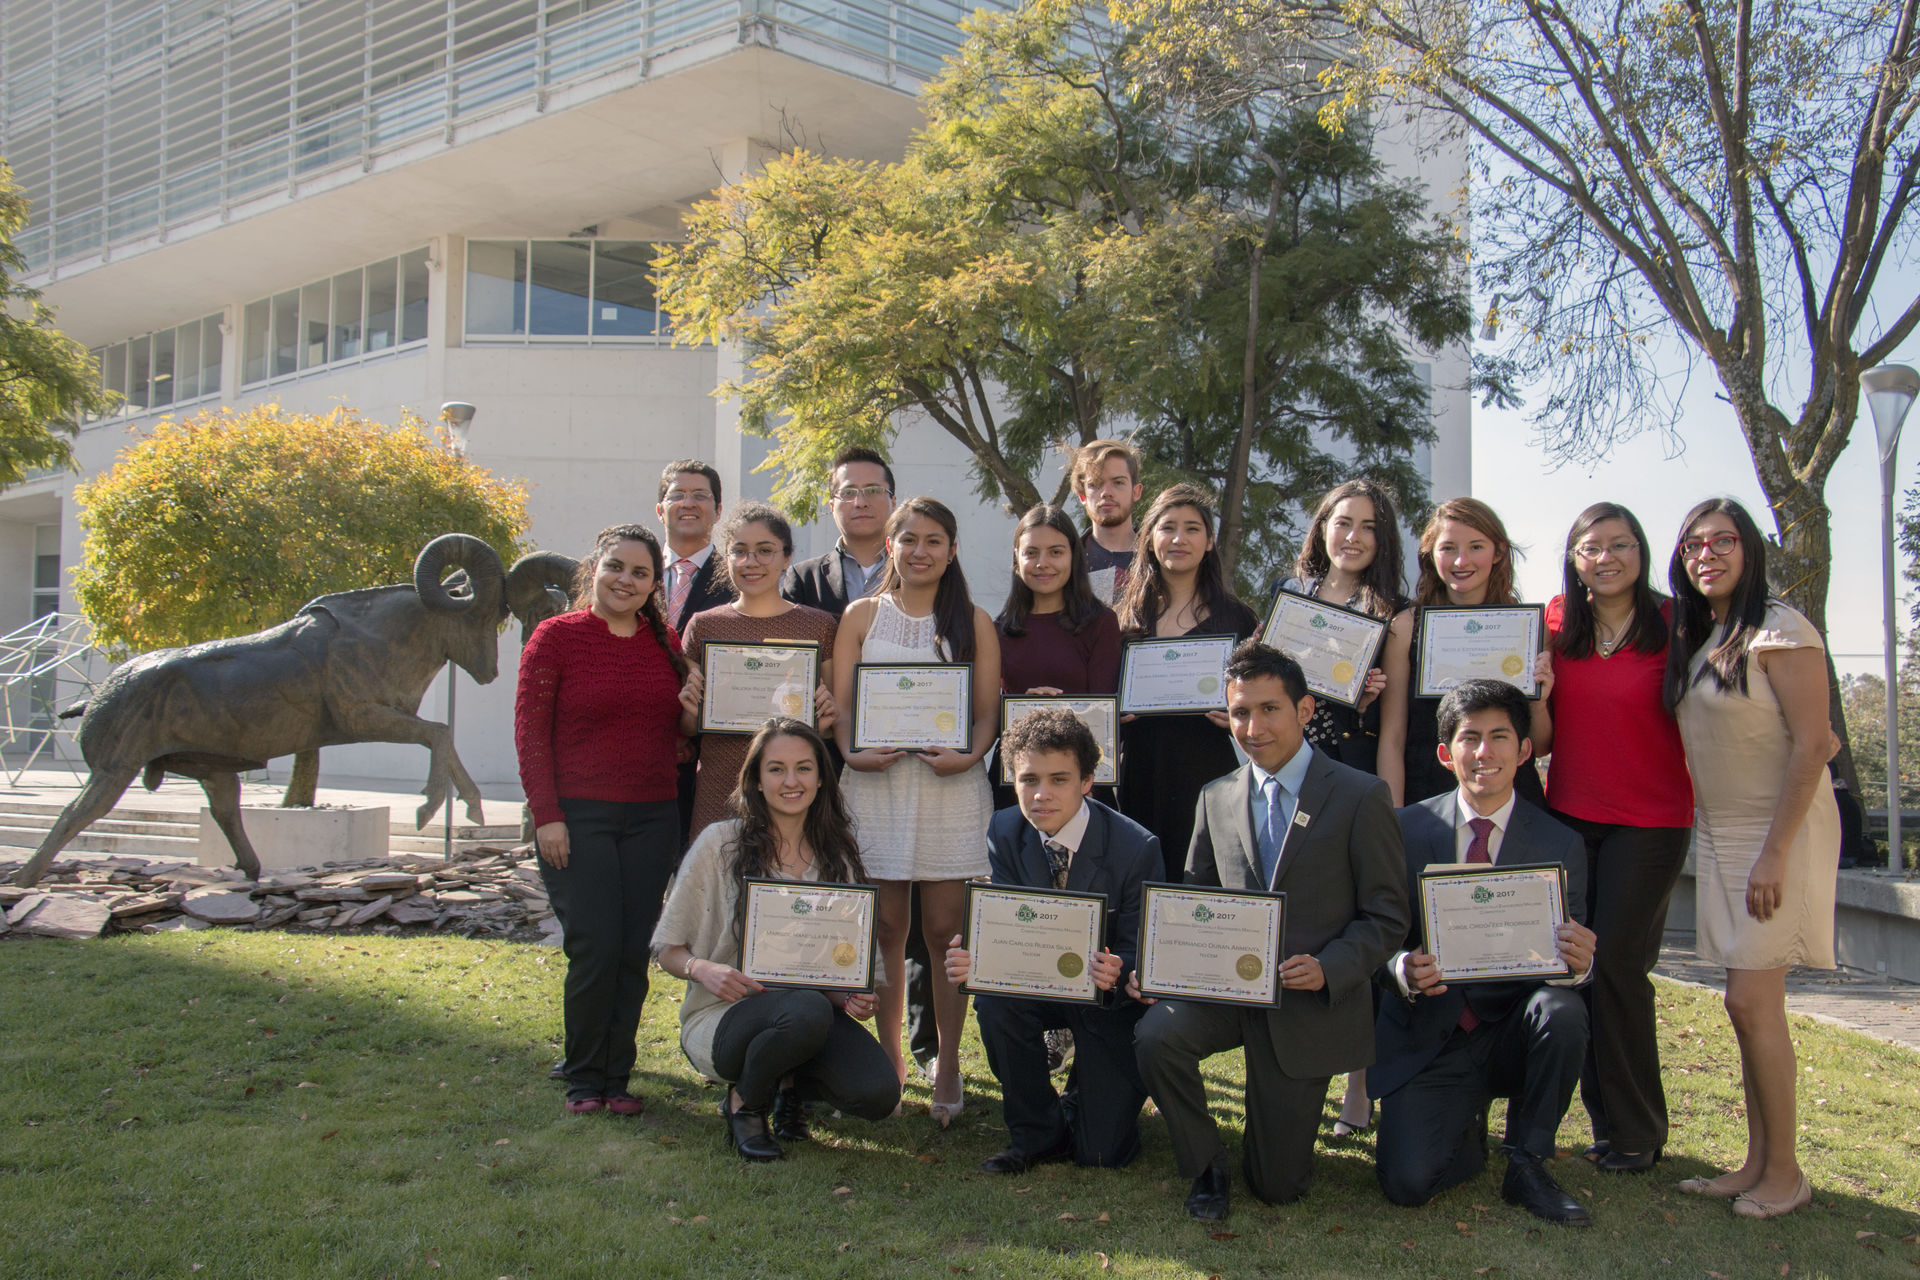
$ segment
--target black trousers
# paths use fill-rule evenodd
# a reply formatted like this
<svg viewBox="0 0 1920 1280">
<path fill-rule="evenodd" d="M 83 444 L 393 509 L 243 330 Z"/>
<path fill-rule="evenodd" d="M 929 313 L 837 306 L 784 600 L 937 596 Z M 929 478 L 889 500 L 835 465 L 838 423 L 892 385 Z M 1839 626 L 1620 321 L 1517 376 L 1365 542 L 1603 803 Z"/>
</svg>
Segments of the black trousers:
<svg viewBox="0 0 1920 1280">
<path fill-rule="evenodd" d="M 1622 1152 L 1645 1153 L 1666 1143 L 1669 1119 L 1660 1068 L 1652 971 L 1658 961 L 1669 905 L 1689 844 L 1690 828 L 1646 828 L 1589 822 L 1558 813 L 1554 816 L 1584 837 L 1587 849 L 1589 925 L 1597 936 L 1593 978 L 1584 989 L 1590 1016 L 1590 1045 L 1581 1081 L 1581 1095 L 1596 1140 L 1607 1140 Z"/>
<path fill-rule="evenodd" d="M 571 849 L 566 869 L 555 869 L 543 859 L 537 865 L 562 930 L 568 966 L 563 991 L 564 1065 L 569 1097 L 596 1097 L 626 1089 L 635 1060 L 637 1027 L 647 990 L 651 937 L 661 911 L 665 889 L 679 858 L 676 802 L 635 803 L 561 799 Z"/>
<path fill-rule="evenodd" d="M 747 1111 L 769 1108 L 783 1080 L 790 1075 L 804 1100 L 822 1101 L 842 1112 L 869 1120 L 885 1119 L 899 1102 L 900 1085 L 875 1036 L 818 990 L 773 989 L 735 1001 L 719 1019 L 712 1046 L 716 1072 L 732 1083 Z"/>
<path fill-rule="evenodd" d="M 1244 1046 L 1246 1124 L 1242 1156 L 1243 1173 L 1253 1195 L 1271 1204 L 1284 1204 L 1299 1198 L 1312 1183 L 1314 1149 L 1331 1076 L 1295 1078 L 1281 1070 L 1272 1042 L 1266 1013 L 1217 1005 L 1164 1000 L 1148 1009 L 1136 1028 L 1136 1053 L 1140 1072 L 1166 1122 L 1181 1176 L 1191 1179 L 1210 1168 L 1226 1168 L 1227 1149 L 1208 1110 L 1205 1084 L 1199 1064 L 1213 1055 Z"/>
<path fill-rule="evenodd" d="M 1003 1110 L 1013 1147 L 1029 1155 L 1041 1154 L 1070 1136 L 1077 1165 L 1116 1168 L 1131 1162 L 1139 1152 L 1139 1114 L 1148 1094 L 1134 1055 L 1134 1030 L 1146 1007 L 1128 999 L 1108 1008 L 979 994 L 973 1002 L 980 1033 L 990 1067 L 1002 1086 Z M 1044 1031 L 1061 1028 L 1073 1032 L 1075 1052 L 1064 1098 L 1054 1090 L 1049 1077 Z"/>
<path fill-rule="evenodd" d="M 919 884 L 914 882 L 909 889 L 910 915 L 905 951 L 906 1019 L 909 1051 L 916 1062 L 930 1070 L 938 1053 L 938 1029 L 932 1006 L 932 984 L 934 971 L 923 934 Z"/>
<path fill-rule="evenodd" d="M 1376 1146 L 1376 1173 L 1384 1195 L 1395 1204 L 1418 1205 L 1480 1173 L 1485 1164 L 1486 1115 L 1493 1098 L 1509 1098 L 1505 1145 L 1545 1160 L 1553 1155 L 1555 1135 L 1579 1079 L 1587 1042 L 1587 1013 L 1581 997 L 1569 988 L 1542 986 L 1499 1021 L 1483 1023 L 1470 1032 L 1454 1029 L 1437 1056 L 1406 1084 L 1381 1099 Z"/>
</svg>

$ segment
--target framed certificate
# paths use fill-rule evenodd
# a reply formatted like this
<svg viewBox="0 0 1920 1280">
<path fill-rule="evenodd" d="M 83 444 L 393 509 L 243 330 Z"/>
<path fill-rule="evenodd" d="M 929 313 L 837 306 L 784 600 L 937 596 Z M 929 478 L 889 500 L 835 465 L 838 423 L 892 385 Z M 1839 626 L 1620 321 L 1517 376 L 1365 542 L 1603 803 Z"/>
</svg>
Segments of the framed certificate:
<svg viewBox="0 0 1920 1280">
<path fill-rule="evenodd" d="M 1556 927 L 1566 921 L 1566 872 L 1559 864 L 1530 865 L 1442 864 L 1422 870 L 1419 881 L 1420 917 L 1425 951 L 1436 957 L 1444 983 L 1567 977 L 1570 971 L 1558 955 Z"/>
<path fill-rule="evenodd" d="M 818 682 L 819 645 L 811 643 L 708 643 L 703 646 L 703 692 L 699 724 L 701 733 L 755 734 L 769 717 L 784 716 L 800 719 L 811 727 L 815 724 L 814 691 Z"/>
<path fill-rule="evenodd" d="M 967 992 L 1095 1004 L 1103 998 L 1091 972 L 1091 955 L 1102 949 L 1105 933 L 1106 895 L 1067 892 L 968 882 L 963 945 L 972 953 L 971 973 L 964 986 Z"/>
<path fill-rule="evenodd" d="M 874 886 L 787 880 L 746 879 L 741 883 L 746 902 L 740 971 L 769 987 L 799 987 L 856 992 L 872 991 L 874 984 L 878 890 Z"/>
<path fill-rule="evenodd" d="M 1419 666 L 1415 674 L 1415 696 L 1440 697 L 1466 680 L 1479 678 L 1499 680 L 1515 685 L 1530 698 L 1538 691 L 1533 668 L 1542 647 L 1544 632 L 1544 606 L 1519 605 L 1496 608 L 1431 606 L 1418 609 Z"/>
<path fill-rule="evenodd" d="M 1277 1007 L 1281 997 L 1279 966 L 1284 957 L 1285 894 L 1224 890 L 1150 881 L 1143 886 L 1140 943 L 1137 968 L 1141 993 L 1156 997 L 1261 1007 Z"/>
<path fill-rule="evenodd" d="M 1119 698 L 1120 710 L 1127 714 L 1190 714 L 1225 709 L 1224 671 L 1228 658 L 1240 641 L 1233 634 L 1139 639 L 1123 645 Z"/>
<path fill-rule="evenodd" d="M 1094 773 L 1094 783 L 1108 785 L 1117 784 L 1119 701 L 1115 696 L 1070 697 L 1003 696 L 1001 706 L 1001 724 L 1003 733 L 1026 714 L 1048 707 L 1060 707 L 1069 711 L 1089 727 L 1100 750 L 1101 757 Z M 1013 783 L 1012 761 L 1003 748 L 1000 752 L 1000 781 L 1008 786 Z"/>
<path fill-rule="evenodd" d="M 853 750 L 878 749 L 922 750 L 935 747 L 966 751 L 971 745 L 972 711 L 971 668 L 970 664 L 860 664 L 855 667 L 851 741 Z"/>
<path fill-rule="evenodd" d="M 1330 604 L 1313 597 L 1282 589 L 1275 597 L 1262 633 L 1262 642 L 1295 659 L 1302 666 L 1309 690 L 1315 695 L 1352 707 L 1364 691 L 1368 671 L 1374 666 L 1389 627 L 1389 620 Z"/>
</svg>

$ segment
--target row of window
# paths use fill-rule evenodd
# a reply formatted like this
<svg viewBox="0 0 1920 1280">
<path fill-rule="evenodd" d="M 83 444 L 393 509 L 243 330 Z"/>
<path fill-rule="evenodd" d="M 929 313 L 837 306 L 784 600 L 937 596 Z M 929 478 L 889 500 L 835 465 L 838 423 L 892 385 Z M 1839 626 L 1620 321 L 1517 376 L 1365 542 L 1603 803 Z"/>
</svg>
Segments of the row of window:
<svg viewBox="0 0 1920 1280">
<path fill-rule="evenodd" d="M 671 320 L 659 311 L 649 273 L 658 248 L 652 242 L 585 239 L 553 240 L 472 240 L 466 246 L 465 333 L 468 340 L 523 339 L 545 337 L 599 340 L 641 340 L 671 337 Z"/>
<path fill-rule="evenodd" d="M 428 250 L 424 248 L 249 303 L 243 310 L 242 385 L 251 385 L 425 340 L 427 333 L 428 299 Z"/>
<path fill-rule="evenodd" d="M 218 314 L 94 350 L 104 388 L 121 398 L 114 415 L 136 414 L 217 395 L 220 389 L 222 341 Z"/>
</svg>

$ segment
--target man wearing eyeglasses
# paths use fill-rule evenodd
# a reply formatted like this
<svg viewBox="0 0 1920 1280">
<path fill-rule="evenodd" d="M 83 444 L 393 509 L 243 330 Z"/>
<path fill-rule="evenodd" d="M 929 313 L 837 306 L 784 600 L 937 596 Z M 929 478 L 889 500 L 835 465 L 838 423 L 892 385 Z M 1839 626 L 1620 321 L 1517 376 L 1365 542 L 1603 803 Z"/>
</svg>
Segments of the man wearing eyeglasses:
<svg viewBox="0 0 1920 1280">
<path fill-rule="evenodd" d="M 694 614 L 729 602 L 733 596 L 714 554 L 711 537 L 721 511 L 721 482 L 718 472 L 705 461 L 686 459 L 670 462 L 660 477 L 656 514 L 667 540 L 662 588 L 666 594 L 668 622 L 681 634 Z"/>
<path fill-rule="evenodd" d="M 846 447 L 834 458 L 830 470 L 829 511 L 841 537 L 825 555 L 792 564 L 780 584 L 785 599 L 841 617 L 849 603 L 875 593 L 884 575 L 886 560 L 885 526 L 894 506 L 894 477 L 883 456 L 866 447 Z"/>
</svg>

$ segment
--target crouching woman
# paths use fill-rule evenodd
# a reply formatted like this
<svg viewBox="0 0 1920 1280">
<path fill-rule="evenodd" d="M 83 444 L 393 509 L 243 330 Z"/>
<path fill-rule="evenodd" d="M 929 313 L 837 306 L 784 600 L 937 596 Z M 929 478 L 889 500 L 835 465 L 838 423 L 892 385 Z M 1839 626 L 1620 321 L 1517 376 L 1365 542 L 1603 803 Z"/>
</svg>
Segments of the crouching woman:
<svg viewBox="0 0 1920 1280">
<path fill-rule="evenodd" d="M 706 1078 L 731 1086 L 721 1106 L 732 1145 L 748 1161 L 781 1159 L 781 1143 L 808 1139 L 804 1102 L 819 1100 L 848 1115 L 876 1121 L 891 1114 L 899 1102 L 899 1081 L 878 1042 L 856 1019 L 871 1019 L 876 1006 L 873 994 L 766 988 L 739 970 L 746 903 L 740 884 L 746 878 L 858 883 L 866 877 L 822 738 L 798 719 L 775 718 L 754 736 L 730 802 L 734 817 L 704 828 L 677 874 L 652 943 L 661 968 L 689 983 L 681 1011 L 681 1046 L 690 1063 Z"/>
</svg>

